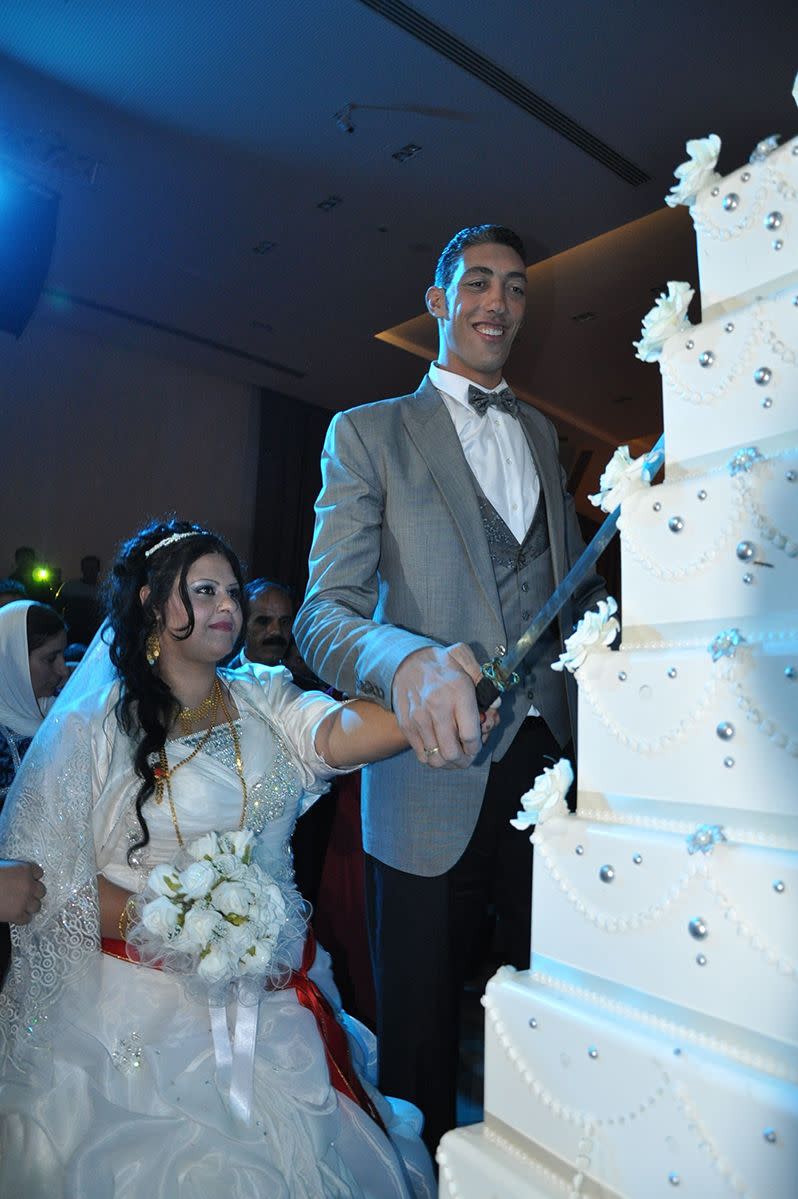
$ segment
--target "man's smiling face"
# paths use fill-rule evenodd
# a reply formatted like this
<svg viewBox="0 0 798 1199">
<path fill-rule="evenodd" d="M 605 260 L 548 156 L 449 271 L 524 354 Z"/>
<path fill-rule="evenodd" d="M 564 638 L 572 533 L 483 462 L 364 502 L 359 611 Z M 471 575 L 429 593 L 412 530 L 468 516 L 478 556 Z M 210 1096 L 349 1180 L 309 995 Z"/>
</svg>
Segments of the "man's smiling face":
<svg viewBox="0 0 798 1199">
<path fill-rule="evenodd" d="M 439 344 L 438 365 L 487 388 L 495 387 L 501 380 L 503 367 L 524 316 L 526 301 L 526 274 L 522 260 L 512 247 L 497 243 L 484 243 L 467 247 L 457 264 L 451 281 L 446 290 L 433 285 L 427 292 L 427 307 L 439 323 Z"/>
</svg>

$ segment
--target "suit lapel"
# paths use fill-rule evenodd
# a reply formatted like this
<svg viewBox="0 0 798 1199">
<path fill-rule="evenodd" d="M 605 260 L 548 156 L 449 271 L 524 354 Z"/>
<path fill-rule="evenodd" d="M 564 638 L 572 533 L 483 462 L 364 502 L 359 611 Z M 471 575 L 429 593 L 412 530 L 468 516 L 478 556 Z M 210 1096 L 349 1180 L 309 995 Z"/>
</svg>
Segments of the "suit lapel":
<svg viewBox="0 0 798 1199">
<path fill-rule="evenodd" d="M 536 410 L 519 400 L 519 416 L 539 478 L 543 495 L 545 499 L 547 520 L 554 578 L 556 583 L 563 577 L 565 570 L 563 554 L 564 536 L 561 520 L 561 485 L 558 459 L 547 451 L 546 433 L 540 427 L 540 417 Z"/>
<path fill-rule="evenodd" d="M 436 484 L 443 500 L 459 530 L 468 560 L 493 610 L 498 610 L 499 600 L 494 574 L 472 476 L 451 418 L 439 394 L 427 375 L 415 394 L 403 401 L 402 416 L 408 434 Z"/>
</svg>

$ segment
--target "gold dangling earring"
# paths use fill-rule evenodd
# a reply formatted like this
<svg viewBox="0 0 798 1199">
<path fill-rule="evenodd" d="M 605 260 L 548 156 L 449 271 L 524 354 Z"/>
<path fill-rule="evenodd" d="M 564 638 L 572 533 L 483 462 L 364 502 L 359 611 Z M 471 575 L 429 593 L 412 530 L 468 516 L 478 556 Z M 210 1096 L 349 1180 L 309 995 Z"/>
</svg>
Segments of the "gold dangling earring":
<svg viewBox="0 0 798 1199">
<path fill-rule="evenodd" d="M 154 667 L 160 656 L 161 650 L 160 640 L 157 630 L 155 628 L 148 636 L 146 640 L 145 650 L 147 662 L 150 667 Z"/>
</svg>

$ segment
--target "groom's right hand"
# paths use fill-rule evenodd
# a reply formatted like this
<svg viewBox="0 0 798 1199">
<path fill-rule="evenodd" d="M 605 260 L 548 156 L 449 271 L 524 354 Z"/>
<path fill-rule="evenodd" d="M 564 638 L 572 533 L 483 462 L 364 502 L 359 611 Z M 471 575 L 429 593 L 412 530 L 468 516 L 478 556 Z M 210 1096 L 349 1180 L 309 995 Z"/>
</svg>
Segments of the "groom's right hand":
<svg viewBox="0 0 798 1199">
<path fill-rule="evenodd" d="M 482 677 L 481 670 L 469 646 L 459 643 L 449 647 L 420 649 L 409 655 L 400 665 L 395 674 L 392 689 L 392 706 L 401 728 L 420 763 L 436 768 L 469 766 L 481 748 L 483 730 L 475 696 L 475 684 Z M 492 728 L 497 716 L 488 713 L 488 725 Z"/>
</svg>

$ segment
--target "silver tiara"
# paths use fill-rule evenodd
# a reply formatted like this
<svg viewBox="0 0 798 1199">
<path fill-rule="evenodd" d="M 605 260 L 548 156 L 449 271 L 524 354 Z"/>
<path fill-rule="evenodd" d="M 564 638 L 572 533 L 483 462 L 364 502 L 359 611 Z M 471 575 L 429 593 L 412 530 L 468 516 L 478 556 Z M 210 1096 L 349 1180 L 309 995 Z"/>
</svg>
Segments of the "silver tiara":
<svg viewBox="0 0 798 1199">
<path fill-rule="evenodd" d="M 203 530 L 199 529 L 195 529 L 187 532 L 177 532 L 163 539 L 145 551 L 145 558 L 149 558 L 153 554 L 170 545 L 186 538 L 198 536 L 203 534 Z"/>
</svg>

